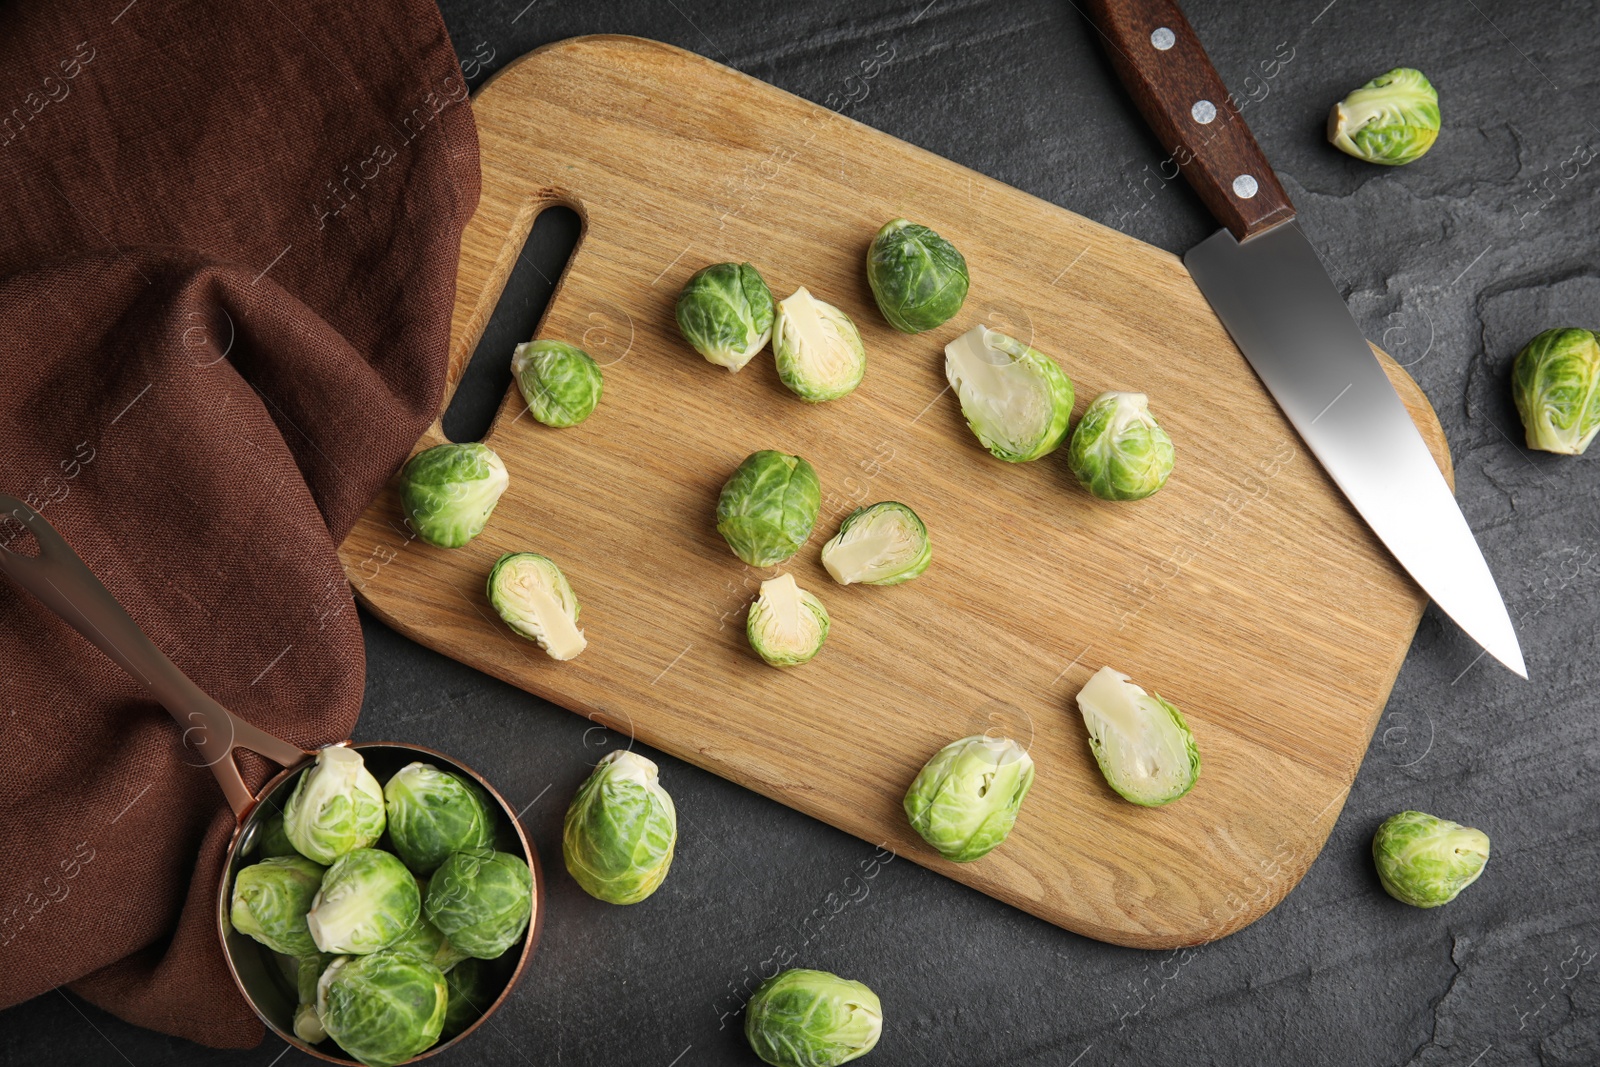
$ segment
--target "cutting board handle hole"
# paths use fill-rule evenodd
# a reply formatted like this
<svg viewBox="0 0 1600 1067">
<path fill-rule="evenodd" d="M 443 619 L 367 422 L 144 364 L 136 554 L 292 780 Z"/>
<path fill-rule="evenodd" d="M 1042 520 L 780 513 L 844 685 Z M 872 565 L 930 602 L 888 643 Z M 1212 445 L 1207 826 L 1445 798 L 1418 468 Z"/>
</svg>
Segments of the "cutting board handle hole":
<svg viewBox="0 0 1600 1067">
<path fill-rule="evenodd" d="M 516 345 L 534 338 L 554 288 L 578 242 L 582 224 L 578 214 L 568 207 L 554 204 L 540 211 L 482 335 L 441 421 L 446 436 L 453 442 L 478 441 L 487 433 L 512 383 L 510 368 L 511 354 Z"/>
</svg>

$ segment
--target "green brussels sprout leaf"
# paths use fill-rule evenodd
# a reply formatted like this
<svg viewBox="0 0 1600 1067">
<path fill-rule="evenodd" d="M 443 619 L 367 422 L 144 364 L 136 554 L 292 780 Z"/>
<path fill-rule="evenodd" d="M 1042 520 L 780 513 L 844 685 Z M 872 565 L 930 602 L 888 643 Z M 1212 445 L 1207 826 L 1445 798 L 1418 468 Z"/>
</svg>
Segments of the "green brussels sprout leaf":
<svg viewBox="0 0 1600 1067">
<path fill-rule="evenodd" d="M 282 812 L 280 811 L 261 821 L 258 829 L 246 847 L 246 855 L 255 854 L 265 858 L 299 855 L 285 832 Z"/>
<path fill-rule="evenodd" d="M 843 522 L 837 534 L 822 547 L 821 560 L 831 577 L 841 585 L 860 583 L 883 586 L 895 585 L 915 578 L 925 571 L 931 561 L 931 544 L 925 525 L 911 508 L 898 502 L 886 501 L 853 511 Z"/>
<path fill-rule="evenodd" d="M 1112 667 L 1102 667 L 1078 693 L 1077 702 L 1088 732 L 1089 745 L 1109 786 L 1127 801 L 1144 806 L 1161 806 L 1185 795 L 1197 783 L 1202 763 L 1192 732 L 1177 708 L 1157 695 L 1151 695 Z"/>
<path fill-rule="evenodd" d="M 447 974 L 460 962 L 471 957 L 452 945 L 442 932 L 424 915 L 419 914 L 417 921 L 397 940 L 388 947 L 388 951 L 408 954 L 431 963 Z M 425 884 L 419 878 L 419 892 L 425 900 Z"/>
<path fill-rule="evenodd" d="M 953 742 L 936 753 L 918 774 L 904 798 L 903 806 L 912 828 L 947 860 L 966 863 L 980 858 L 1001 844 L 1010 832 L 1034 777 L 1034 764 L 1028 753 L 1011 738 L 976 735 Z"/>
<path fill-rule="evenodd" d="M 807 402 L 818 403 L 840 398 L 850 393 L 861 383 L 866 367 L 866 352 L 857 328 L 843 311 L 814 297 L 803 287 L 777 305 L 773 336 L 773 344 L 778 372 L 783 384 Z"/>
<path fill-rule="evenodd" d="M 317 948 L 307 924 L 307 918 L 323 878 L 325 868 L 309 859 L 297 855 L 271 857 L 240 870 L 235 877 L 229 918 L 233 928 L 253 938 L 273 951 L 296 957 L 316 954 Z"/>
<path fill-rule="evenodd" d="M 821 649 L 829 633 L 830 621 L 825 607 L 816 596 L 799 588 L 791 574 L 785 574 L 761 583 L 759 595 L 750 607 L 747 620 L 747 636 L 752 649 L 768 664 L 778 667 L 794 666 L 810 661 Z"/>
<path fill-rule="evenodd" d="M 1350 155 L 1368 162 L 1386 165 L 1403 165 L 1418 159 L 1432 147 L 1439 133 L 1441 121 L 1437 92 L 1422 72 L 1409 68 L 1396 68 L 1370 81 L 1335 105 L 1329 113 L 1327 132 L 1329 142 Z"/>
<path fill-rule="evenodd" d="M 528 865 L 520 856 L 485 848 L 452 852 L 429 881 L 424 910 L 427 916 L 457 950 L 475 958 L 492 959 L 502 954 L 521 938 L 530 921 L 533 904 L 533 881 Z"/>
<path fill-rule="evenodd" d="M 621 749 L 603 757 L 574 797 L 565 815 L 563 830 L 563 855 L 567 871 L 589 895 L 612 904 L 634 904 L 647 898 L 660 886 L 671 865 L 678 833 L 674 803 L 659 782 L 657 766 L 649 759 Z"/>
<path fill-rule="evenodd" d="M 1074 398 L 1073 384 L 1052 359 L 1006 335 L 979 324 L 945 346 L 947 380 L 959 399 L 963 416 L 981 443 L 996 457 L 1011 463 L 1036 460 L 1060 447 L 1066 436 Z"/>
<path fill-rule="evenodd" d="M 394 774 L 384 786 L 387 826 L 394 850 L 413 872 L 430 875 L 451 851 L 489 846 L 493 843 L 494 820 L 488 800 L 478 786 L 428 764 L 413 761 Z"/>
<path fill-rule="evenodd" d="M 319 863 L 330 864 L 349 851 L 373 845 L 385 829 L 383 791 L 356 750 L 340 744 L 320 749 L 314 766 L 301 774 L 284 809 L 284 832 L 297 852 Z"/>
<path fill-rule="evenodd" d="M 588 418 L 600 401 L 603 389 L 603 374 L 598 364 L 581 348 L 556 340 L 540 340 L 517 345 L 513 354 L 512 373 L 534 419 L 547 426 L 562 428 L 574 426 Z"/>
<path fill-rule="evenodd" d="M 445 1019 L 448 996 L 445 976 L 436 966 L 406 954 L 382 951 L 370 955 L 338 957 L 326 968 L 318 982 L 317 1011 L 328 1035 L 347 1053 L 369 1067 L 392 1067 L 416 1056 L 437 1042 Z"/>
<path fill-rule="evenodd" d="M 1517 355 L 1512 372 L 1512 389 L 1514 401 L 1524 426 L 1528 447 L 1565 455 L 1581 455 L 1600 430 L 1600 344 L 1592 331 L 1576 328 L 1546 330 L 1532 339 Z"/>
<path fill-rule="evenodd" d="M 717 505 L 717 530 L 740 559 L 753 567 L 773 566 L 792 557 L 809 538 L 820 508 L 820 484 L 814 468 L 801 457 L 764 449 L 747 457 L 722 488 Z"/>
<path fill-rule="evenodd" d="M 397 857 L 377 849 L 359 848 L 343 855 L 327 871 L 306 920 L 317 949 L 326 953 L 355 955 L 377 952 L 400 940 L 416 923 L 422 907 L 417 881 Z"/>
<path fill-rule="evenodd" d="M 586 648 L 586 639 L 577 625 L 580 611 L 579 603 L 566 578 L 552 559 L 535 553 L 521 552 L 502 556 L 491 571 L 487 583 L 488 598 L 502 619 L 519 634 L 534 641 L 554 659 L 565 661 L 573 658 Z"/>
<path fill-rule="evenodd" d="M 1068 452 L 1068 463 L 1079 483 L 1097 498 L 1116 501 L 1130 501 L 1149 497 L 1164 486 L 1174 467 L 1175 455 L 1171 439 L 1150 412 L 1145 394 L 1124 392 L 1103 392 L 1091 402 L 1074 432 Z"/>
<path fill-rule="evenodd" d="M 819 970 L 789 969 L 763 982 L 746 1006 L 745 1035 L 752 1049 L 762 1061 L 774 1067 L 836 1067 L 871 1052 L 882 1034 L 883 1016 L 880 999 L 866 985 Z"/>
<path fill-rule="evenodd" d="M 296 962 L 298 1005 L 293 1019 L 292 1028 L 296 1037 L 309 1044 L 317 1044 L 327 1038 L 327 1032 L 316 1009 L 317 991 L 320 977 L 335 957 L 324 954 L 314 954 L 299 958 Z"/>
<path fill-rule="evenodd" d="M 448 1000 L 441 1038 L 447 1040 L 457 1036 L 482 1017 L 494 1000 L 485 964 L 475 958 L 467 958 L 446 973 Z"/>
<path fill-rule="evenodd" d="M 675 306 L 675 317 L 685 339 L 709 362 L 737 373 L 766 344 L 772 332 L 775 310 L 770 290 L 751 263 L 730 263 L 712 264 L 693 275 L 680 293 Z"/>
<path fill-rule="evenodd" d="M 400 496 L 403 510 L 413 531 L 425 542 L 443 548 L 461 548 L 481 532 L 510 479 L 504 464 L 493 450 L 480 443 L 442 444 L 418 453 L 407 462 L 400 475 Z"/>
<path fill-rule="evenodd" d="M 958 250 L 931 229 L 897 218 L 881 227 L 870 246 L 867 259 L 867 278 L 880 311 L 894 328 L 907 334 L 931 330 L 953 317 L 963 305 L 969 286 L 967 264 Z"/>
<path fill-rule="evenodd" d="M 1489 856 L 1490 840 L 1482 831 L 1416 811 L 1403 811 L 1384 820 L 1373 838 L 1372 851 L 1380 882 L 1388 893 L 1401 902 L 1423 909 L 1447 904 L 1482 874 Z"/>
</svg>

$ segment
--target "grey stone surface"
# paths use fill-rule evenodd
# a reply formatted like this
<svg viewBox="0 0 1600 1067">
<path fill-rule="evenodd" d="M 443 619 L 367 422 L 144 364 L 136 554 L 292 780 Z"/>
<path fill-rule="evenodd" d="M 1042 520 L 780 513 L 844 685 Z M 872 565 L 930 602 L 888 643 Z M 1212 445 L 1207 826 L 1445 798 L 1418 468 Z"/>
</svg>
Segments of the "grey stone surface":
<svg viewBox="0 0 1600 1067">
<path fill-rule="evenodd" d="M 1333 836 L 1301 885 L 1267 917 L 1224 941 L 1177 955 L 1115 948 L 1066 933 L 899 859 L 859 881 L 872 847 L 670 758 L 659 760 L 683 818 L 679 858 L 664 888 L 646 903 L 622 910 L 591 901 L 560 871 L 559 826 L 564 804 L 597 756 L 624 739 L 416 646 L 366 618 L 369 677 L 359 736 L 428 743 L 480 768 L 519 805 L 546 862 L 549 923 L 527 979 L 483 1033 L 437 1064 L 752 1064 L 733 1013 L 774 953 L 865 980 L 883 996 L 888 1027 L 871 1064 L 1528 1065 L 1591 1067 L 1600 1061 L 1600 715 L 1596 715 L 1596 623 L 1600 618 L 1600 466 L 1526 451 L 1504 381 L 1515 348 L 1543 327 L 1600 322 L 1600 84 L 1594 71 L 1600 12 L 1593 3 L 1192 0 L 1187 12 L 1300 210 L 1365 331 L 1410 368 L 1439 411 L 1455 455 L 1460 499 L 1518 619 L 1533 681 L 1514 680 L 1430 608 Z M 625 32 L 672 41 L 818 102 L 850 90 L 862 60 L 887 45 L 894 58 L 847 109 L 853 117 L 1156 245 L 1180 252 L 1214 228 L 1187 187 L 1155 177 L 1162 155 L 1117 85 L 1083 17 L 1056 0 L 877 0 L 779 5 L 721 1 L 446 0 L 445 15 L 474 82 L 536 45 L 580 33 Z M 216 1053 L 135 1029 L 58 993 L 0 1016 L 3 1062 L 310 1064 L 274 1038 L 250 1053 Z M 1487 873 L 1456 902 L 1435 912 L 1409 909 L 1383 895 L 1366 856 L 1371 833 L 1385 815 L 1412 806 L 1483 827 L 1495 842 Z M 1441 89 L 1445 128 L 1430 156 L 1406 169 L 1367 167 L 1328 148 L 1320 134 L 1327 106 L 1367 78 L 1401 63 L 1422 68 Z M 495 352 L 528 335 L 573 229 L 570 218 L 541 225 L 491 332 Z M 474 370 L 463 403 L 491 404 L 507 381 L 498 368 Z M 451 428 L 469 435 L 487 416 L 455 412 Z"/>
</svg>

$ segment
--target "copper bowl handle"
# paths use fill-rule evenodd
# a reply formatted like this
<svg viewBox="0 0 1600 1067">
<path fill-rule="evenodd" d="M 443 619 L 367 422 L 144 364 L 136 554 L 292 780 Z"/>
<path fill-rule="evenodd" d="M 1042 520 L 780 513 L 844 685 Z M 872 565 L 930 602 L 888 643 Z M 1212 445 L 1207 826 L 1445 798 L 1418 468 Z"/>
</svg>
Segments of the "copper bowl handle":
<svg viewBox="0 0 1600 1067">
<path fill-rule="evenodd" d="M 40 547 L 38 556 L 23 555 L 14 545 L 16 531 L 0 525 L 0 568 L 148 689 L 182 727 L 184 744 L 194 747 L 212 771 L 235 814 L 242 819 L 255 803 L 231 754 L 236 746 L 250 749 L 288 768 L 312 754 L 236 717 L 202 691 L 156 647 L 53 527 L 33 508 L 11 496 L 0 494 L 0 511 L 19 521 Z"/>
</svg>

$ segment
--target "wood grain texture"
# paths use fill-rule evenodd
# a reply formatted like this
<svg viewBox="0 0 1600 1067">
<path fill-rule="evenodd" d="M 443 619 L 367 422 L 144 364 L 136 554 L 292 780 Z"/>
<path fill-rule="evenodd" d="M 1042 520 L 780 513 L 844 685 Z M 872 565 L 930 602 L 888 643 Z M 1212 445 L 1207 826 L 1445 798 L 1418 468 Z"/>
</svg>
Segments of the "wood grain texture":
<svg viewBox="0 0 1600 1067">
<path fill-rule="evenodd" d="M 580 213 L 584 232 L 537 334 L 586 346 L 606 368 L 605 400 L 582 426 L 558 431 L 535 424 L 512 389 L 485 440 L 506 459 L 513 481 L 484 534 L 463 550 L 441 551 L 409 538 L 392 490 L 375 502 L 340 550 L 360 599 L 385 622 L 419 642 L 1079 933 L 1133 946 L 1198 944 L 1236 930 L 1268 910 L 1303 876 L 1337 817 L 1425 603 L 1333 488 L 1239 355 L 1177 258 L 692 54 L 646 40 L 606 36 L 559 42 L 509 65 L 473 100 L 483 154 L 483 198 L 464 238 L 451 350 L 451 382 L 459 380 L 538 211 L 560 202 Z M 1058 359 L 1078 386 L 1078 413 L 1104 388 L 1143 389 L 1177 445 L 1177 470 L 1161 494 L 1133 505 L 1096 502 L 1073 483 L 1061 452 L 1029 465 L 1002 464 L 980 449 L 944 387 L 942 344 L 977 320 L 1011 331 Z M 803 284 L 854 317 L 870 353 L 864 385 L 838 402 L 806 406 L 780 385 L 769 353 L 733 375 L 704 361 L 677 336 L 671 305 L 691 272 L 720 260 L 752 260 L 780 298 Z M 899 801 L 922 762 L 947 741 L 989 729 L 1007 730 L 1031 747 L 1039 772 L 1014 833 L 997 852 L 968 866 L 945 863 L 908 830 Z M 1165 809 L 1144 810 L 1117 799 L 1095 769 L 1073 698 L 1092 671 L 1111 663 L 1183 708 L 1204 754 L 1204 772 L 1192 794 Z M 739 563 L 713 529 L 718 488 L 747 453 L 764 447 L 805 454 L 824 484 L 823 514 L 810 544 L 785 566 L 760 572 Z M 964 251 L 974 280 L 966 307 L 947 327 L 914 337 L 892 331 L 875 309 L 864 275 L 865 250 L 878 225 L 898 215 L 932 226 Z M 931 529 L 935 561 L 917 581 L 890 589 L 834 586 L 816 553 L 849 508 L 887 498 L 912 504 Z M 499 624 L 482 589 L 495 558 L 522 549 L 557 559 L 581 600 L 588 650 L 559 664 Z M 760 579 L 787 570 L 826 602 L 835 625 L 816 661 L 785 672 L 764 666 L 746 647 L 743 612 Z M 1384 357 L 1384 364 L 1448 474 L 1443 433 L 1416 385 Z M 418 448 L 444 440 L 437 423 Z"/>
</svg>

